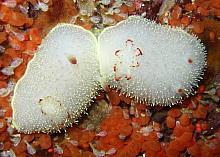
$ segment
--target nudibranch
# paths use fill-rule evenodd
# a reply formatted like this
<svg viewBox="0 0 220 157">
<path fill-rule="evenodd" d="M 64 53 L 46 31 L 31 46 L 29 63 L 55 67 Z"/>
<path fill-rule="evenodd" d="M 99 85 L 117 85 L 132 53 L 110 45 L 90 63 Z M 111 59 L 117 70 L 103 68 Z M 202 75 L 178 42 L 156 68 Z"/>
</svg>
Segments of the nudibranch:
<svg viewBox="0 0 220 157">
<path fill-rule="evenodd" d="M 100 71 L 103 78 L 103 86 L 109 86 L 118 90 L 122 93 L 134 98 L 136 101 L 146 103 L 152 105 L 157 105 L 170 106 L 178 103 L 182 101 L 182 99 L 192 93 L 194 89 L 202 78 L 206 64 L 206 53 L 205 48 L 199 39 L 195 35 L 191 35 L 180 28 L 172 28 L 168 26 L 164 26 L 138 16 L 131 16 L 127 19 L 119 23 L 115 26 L 109 27 L 100 33 L 98 40 L 98 56 L 100 63 Z"/>
<path fill-rule="evenodd" d="M 12 99 L 13 117 L 13 124 L 18 131 L 26 133 L 39 132 L 53 132 L 70 125 L 77 120 L 86 109 L 92 100 L 96 96 L 97 91 L 100 87 L 99 80 L 100 80 L 99 63 L 97 57 L 97 41 L 92 33 L 80 27 L 69 24 L 59 24 L 53 28 L 45 38 L 36 53 L 32 61 L 28 65 L 25 75 L 19 80 L 15 88 L 14 95 Z"/>
</svg>

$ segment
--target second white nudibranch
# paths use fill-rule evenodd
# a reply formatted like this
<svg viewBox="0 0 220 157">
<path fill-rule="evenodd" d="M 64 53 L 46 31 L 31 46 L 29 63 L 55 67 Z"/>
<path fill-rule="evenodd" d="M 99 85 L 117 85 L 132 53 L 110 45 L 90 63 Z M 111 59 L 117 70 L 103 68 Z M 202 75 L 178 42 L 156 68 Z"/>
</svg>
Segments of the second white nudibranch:
<svg viewBox="0 0 220 157">
<path fill-rule="evenodd" d="M 101 72 L 105 85 L 110 85 L 110 87 L 115 88 L 139 101 L 153 105 L 172 105 L 180 102 L 183 97 L 188 95 L 193 92 L 193 88 L 198 85 L 198 81 L 202 79 L 204 68 L 206 64 L 206 54 L 204 46 L 197 37 L 191 35 L 179 28 L 172 28 L 168 26 L 163 26 L 152 21 L 143 18 L 139 16 L 131 16 L 126 20 L 121 22 L 115 26 L 110 27 L 104 30 L 99 37 L 98 43 L 99 45 L 99 56 Z"/>
</svg>

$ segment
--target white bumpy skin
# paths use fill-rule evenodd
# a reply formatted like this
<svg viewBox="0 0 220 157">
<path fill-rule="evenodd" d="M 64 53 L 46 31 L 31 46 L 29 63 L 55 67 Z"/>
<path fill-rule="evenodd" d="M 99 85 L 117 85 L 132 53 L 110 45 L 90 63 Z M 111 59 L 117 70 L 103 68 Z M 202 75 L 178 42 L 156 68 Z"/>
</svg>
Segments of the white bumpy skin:
<svg viewBox="0 0 220 157">
<path fill-rule="evenodd" d="M 152 21 L 150 21 L 139 16 L 130 16 L 128 19 L 119 23 L 115 26 L 110 27 L 104 30 L 100 35 L 98 40 L 99 50 L 98 57 L 100 61 L 101 74 L 103 78 L 103 86 L 108 85 L 112 88 L 117 88 L 121 93 L 125 93 L 129 96 L 134 97 L 136 101 L 147 103 L 151 105 L 159 105 L 170 106 L 181 102 L 182 98 L 193 92 L 193 88 L 198 85 L 198 81 L 202 79 L 203 72 L 206 65 L 206 54 L 204 46 L 198 38 L 193 35 L 191 35 L 179 28 L 172 28 L 168 26 L 163 26 Z"/>
<path fill-rule="evenodd" d="M 29 64 L 25 74 L 18 82 L 15 88 L 14 95 L 12 100 L 13 114 L 13 124 L 18 131 L 26 133 L 39 132 L 55 132 L 62 128 L 69 126 L 80 117 L 81 113 L 85 112 L 92 99 L 96 95 L 99 88 L 99 78 L 100 80 L 99 64 L 97 58 L 97 41 L 93 34 L 80 27 L 69 24 L 60 24 L 51 30 L 42 43 L 33 59 Z"/>
</svg>

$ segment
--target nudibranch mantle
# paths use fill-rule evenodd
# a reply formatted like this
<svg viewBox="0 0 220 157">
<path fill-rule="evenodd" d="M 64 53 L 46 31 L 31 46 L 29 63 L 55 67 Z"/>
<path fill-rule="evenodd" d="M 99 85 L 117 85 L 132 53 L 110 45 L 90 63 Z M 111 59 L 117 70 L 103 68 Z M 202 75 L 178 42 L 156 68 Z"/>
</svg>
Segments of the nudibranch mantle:
<svg viewBox="0 0 220 157">
<path fill-rule="evenodd" d="M 99 81 L 100 77 L 99 68 L 99 64 L 97 58 L 97 41 L 93 34 L 83 28 L 70 24 L 66 24 L 59 24 L 50 31 L 48 35 L 47 35 L 38 49 L 32 61 L 28 65 L 25 75 L 19 80 L 15 88 L 14 95 L 12 100 L 13 116 L 13 124 L 18 131 L 26 133 L 37 132 L 53 132 L 70 125 L 79 118 L 82 113 L 85 112 L 92 99 L 96 96 L 97 91 L 100 87 Z"/>
<path fill-rule="evenodd" d="M 181 101 L 183 97 L 188 95 L 193 92 L 193 88 L 198 85 L 199 80 L 201 80 L 206 64 L 206 53 L 205 48 L 201 42 L 196 36 L 188 34 L 187 32 L 179 28 L 172 28 L 168 26 L 164 26 L 138 16 L 131 16 L 126 20 L 121 22 L 114 26 L 108 28 L 101 32 L 98 39 L 99 50 L 98 51 L 98 55 L 100 63 L 101 74 L 103 78 L 103 82 L 104 86 L 107 85 L 118 90 L 122 93 L 135 98 L 135 100 L 152 105 L 171 105 L 176 104 Z"/>
</svg>

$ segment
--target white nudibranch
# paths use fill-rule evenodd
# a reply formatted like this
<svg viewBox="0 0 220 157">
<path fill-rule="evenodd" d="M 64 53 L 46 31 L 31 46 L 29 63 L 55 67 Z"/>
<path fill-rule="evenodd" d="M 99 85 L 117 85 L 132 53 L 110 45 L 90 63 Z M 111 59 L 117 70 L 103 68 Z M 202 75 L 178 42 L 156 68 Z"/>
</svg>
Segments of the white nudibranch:
<svg viewBox="0 0 220 157">
<path fill-rule="evenodd" d="M 200 40 L 195 36 L 190 34 L 179 28 L 172 28 L 168 26 L 163 26 L 152 21 L 143 18 L 139 16 L 130 16 L 128 19 L 119 23 L 115 26 L 110 27 L 104 30 L 100 35 L 98 39 L 99 50 L 98 51 L 98 57 L 100 61 L 100 69 L 103 80 L 103 85 L 108 85 L 112 88 L 115 88 L 122 93 L 132 97 L 137 101 L 143 102 L 152 105 L 172 105 L 181 102 L 183 98 L 193 92 L 194 88 L 202 78 L 203 72 L 206 65 L 206 52 L 204 47 Z"/>
<path fill-rule="evenodd" d="M 100 74 L 99 73 L 99 64 L 97 58 L 97 41 L 93 34 L 80 27 L 69 24 L 59 24 L 49 32 L 38 49 L 33 59 L 29 64 L 25 74 L 18 82 L 15 88 L 14 95 L 12 100 L 13 114 L 13 124 L 18 131 L 26 133 L 37 132 L 54 132 L 64 127 L 69 126 L 78 119 L 83 112 L 85 112 L 92 99 L 96 96 L 99 85 Z"/>
</svg>

